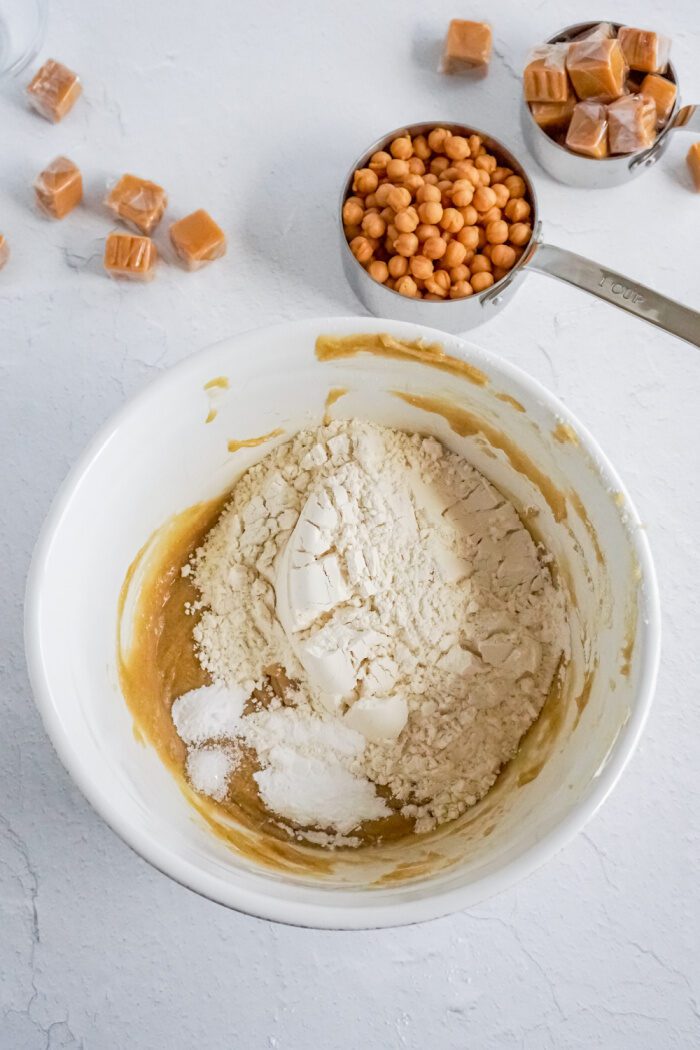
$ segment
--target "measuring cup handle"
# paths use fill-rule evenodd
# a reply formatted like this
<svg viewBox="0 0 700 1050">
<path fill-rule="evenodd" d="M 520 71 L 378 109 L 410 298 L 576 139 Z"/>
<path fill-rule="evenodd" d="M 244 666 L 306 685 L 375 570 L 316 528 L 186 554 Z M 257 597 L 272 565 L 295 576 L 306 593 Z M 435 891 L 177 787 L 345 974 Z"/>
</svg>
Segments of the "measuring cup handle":
<svg viewBox="0 0 700 1050">
<path fill-rule="evenodd" d="M 700 348 L 700 313 L 647 287 L 572 252 L 553 245 L 539 244 L 528 264 L 528 268 L 556 278 L 585 291 Z"/>
<path fill-rule="evenodd" d="M 670 130 L 676 129 L 680 129 L 691 132 L 700 132 L 700 106 L 696 105 L 686 105 L 679 110 L 672 122 Z"/>
</svg>

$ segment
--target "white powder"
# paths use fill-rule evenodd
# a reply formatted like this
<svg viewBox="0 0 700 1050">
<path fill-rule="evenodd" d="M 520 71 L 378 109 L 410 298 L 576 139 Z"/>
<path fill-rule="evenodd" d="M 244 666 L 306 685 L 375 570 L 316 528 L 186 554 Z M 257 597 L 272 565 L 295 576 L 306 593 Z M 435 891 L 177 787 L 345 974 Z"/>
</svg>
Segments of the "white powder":
<svg viewBox="0 0 700 1050">
<path fill-rule="evenodd" d="M 228 782 L 231 774 L 237 766 L 238 755 L 231 747 L 223 748 L 207 746 L 191 748 L 188 752 L 186 767 L 187 776 L 194 789 L 219 801 L 223 801 L 228 791 Z"/>
<path fill-rule="evenodd" d="M 187 743 L 238 738 L 256 750 L 261 768 L 255 780 L 266 806 L 318 839 L 319 831 L 343 834 L 390 812 L 375 786 L 386 788 L 420 832 L 457 816 L 487 791 L 541 708 L 567 642 L 565 606 L 539 551 L 511 504 L 470 465 L 435 440 L 352 421 L 300 433 L 249 470 L 235 486 L 231 502 L 186 571 L 190 571 L 200 592 L 201 619 L 194 631 L 200 660 L 217 685 L 178 700 L 172 711 L 177 730 Z M 270 665 L 280 665 L 296 686 L 280 699 L 243 717 L 243 706 L 253 688 L 265 689 Z M 210 724 L 207 729 L 195 725 L 193 711 L 201 706 Z"/>
</svg>

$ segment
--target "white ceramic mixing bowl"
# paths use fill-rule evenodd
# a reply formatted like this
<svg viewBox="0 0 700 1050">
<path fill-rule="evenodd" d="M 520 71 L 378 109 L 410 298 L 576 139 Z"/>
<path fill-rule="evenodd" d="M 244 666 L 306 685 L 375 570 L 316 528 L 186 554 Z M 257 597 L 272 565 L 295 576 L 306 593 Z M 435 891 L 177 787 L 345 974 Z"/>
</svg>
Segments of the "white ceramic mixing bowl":
<svg viewBox="0 0 700 1050">
<path fill-rule="evenodd" d="M 335 928 L 366 928 L 416 922 L 464 908 L 514 883 L 547 860 L 587 822 L 614 786 L 639 739 L 652 699 L 659 653 L 659 608 L 654 572 L 645 534 L 616 474 L 588 433 L 550 393 L 516 368 L 458 339 L 417 325 L 363 318 L 331 318 L 286 324 L 241 335 L 194 355 L 167 372 L 127 404 L 98 434 L 62 487 L 39 538 L 28 582 L 25 625 L 28 668 L 43 722 L 65 766 L 94 807 L 129 845 L 164 873 L 213 900 L 257 916 L 302 925 Z M 571 660 L 562 694 L 488 797 L 458 821 L 399 849 L 339 852 L 326 875 L 274 871 L 236 852 L 207 829 L 153 750 L 137 742 L 119 684 L 116 655 L 118 597 L 128 567 L 149 536 L 170 517 L 193 503 L 221 494 L 244 469 L 269 451 L 269 444 L 230 453 L 227 441 L 260 435 L 280 427 L 289 435 L 304 425 L 320 422 L 329 387 L 348 390 L 333 406 L 332 413 L 435 434 L 471 460 L 520 507 L 555 556 L 575 607 Z M 318 334 L 380 333 L 438 344 L 483 372 L 485 380 L 404 358 L 364 353 L 320 361 L 313 350 Z M 396 391 L 454 403 L 468 413 L 461 437 L 428 401 L 420 408 L 394 396 Z M 228 376 L 230 388 L 219 392 L 216 419 L 205 425 L 210 399 L 204 385 L 216 376 Z"/>
</svg>

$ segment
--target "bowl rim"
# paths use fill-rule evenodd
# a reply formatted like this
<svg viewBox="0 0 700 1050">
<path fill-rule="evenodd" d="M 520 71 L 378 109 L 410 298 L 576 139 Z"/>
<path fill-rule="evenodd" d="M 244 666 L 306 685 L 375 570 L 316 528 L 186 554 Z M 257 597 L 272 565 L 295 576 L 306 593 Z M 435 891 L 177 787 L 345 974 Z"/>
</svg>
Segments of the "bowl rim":
<svg viewBox="0 0 700 1050">
<path fill-rule="evenodd" d="M 330 929 L 372 929 L 414 924 L 468 908 L 510 887 L 539 868 L 570 841 L 589 822 L 612 791 L 635 750 L 647 720 L 652 703 L 660 659 L 661 619 L 657 580 L 648 539 L 627 489 L 589 431 L 552 392 L 517 366 L 460 338 L 420 324 L 346 315 L 298 320 L 244 331 L 198 351 L 164 371 L 124 403 L 97 432 L 66 477 L 55 496 L 38 537 L 27 578 L 24 617 L 25 652 L 31 688 L 46 731 L 65 768 L 95 810 L 126 844 L 162 873 L 204 897 L 251 916 L 297 926 Z M 143 406 L 163 393 L 189 371 L 199 369 L 204 360 L 264 332 L 271 335 L 292 332 L 309 335 L 312 343 L 320 332 L 333 331 L 340 335 L 366 331 L 389 331 L 401 338 L 426 338 L 443 343 L 447 351 L 511 381 L 577 431 L 582 447 L 590 454 L 609 486 L 622 494 L 624 511 L 630 523 L 629 540 L 641 568 L 645 598 L 645 639 L 637 691 L 624 732 L 618 735 L 590 790 L 553 829 L 503 867 L 467 885 L 393 902 L 368 894 L 361 904 L 333 903 L 334 891 L 319 885 L 317 901 L 283 900 L 208 873 L 159 843 L 124 817 L 119 805 L 84 762 L 60 716 L 61 705 L 44 668 L 40 625 L 44 577 L 54 538 L 84 478 L 103 449 Z"/>
</svg>

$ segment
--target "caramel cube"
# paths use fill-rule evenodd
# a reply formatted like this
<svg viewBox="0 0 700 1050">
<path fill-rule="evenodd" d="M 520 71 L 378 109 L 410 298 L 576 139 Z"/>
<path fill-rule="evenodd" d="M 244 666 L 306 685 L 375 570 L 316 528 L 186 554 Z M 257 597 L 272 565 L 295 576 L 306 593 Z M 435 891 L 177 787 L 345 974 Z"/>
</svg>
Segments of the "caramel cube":
<svg viewBox="0 0 700 1050">
<path fill-rule="evenodd" d="M 5 237 L 0 233 L 0 269 L 2 269 L 9 259 L 9 246 Z"/>
<path fill-rule="evenodd" d="M 573 151 L 589 157 L 600 159 L 608 155 L 608 124 L 606 108 L 603 104 L 592 101 L 584 101 L 576 104 L 565 140 L 566 146 Z"/>
<path fill-rule="evenodd" d="M 566 102 L 570 93 L 570 87 L 566 69 L 566 62 L 569 44 L 554 44 L 537 47 L 531 54 L 523 75 L 524 95 L 527 102 Z"/>
<path fill-rule="evenodd" d="M 664 71 L 668 63 L 670 52 L 671 43 L 670 39 L 649 30 L 643 30 L 630 27 L 621 27 L 618 34 L 618 40 L 626 61 L 630 68 L 648 73 L 660 73 Z"/>
<path fill-rule="evenodd" d="M 30 105 L 46 119 L 55 123 L 59 122 L 71 109 L 80 95 L 82 90 L 78 76 L 64 65 L 53 60 L 48 60 L 37 72 L 27 88 Z"/>
<path fill-rule="evenodd" d="M 82 200 L 83 189 L 81 172 L 73 162 L 65 157 L 59 156 L 48 167 L 37 176 L 34 185 L 37 203 L 43 212 L 50 217 L 61 220 Z"/>
<path fill-rule="evenodd" d="M 224 233 L 205 210 L 201 209 L 170 225 L 170 238 L 176 253 L 188 270 L 197 270 L 207 263 L 222 256 L 226 250 L 226 238 Z"/>
<path fill-rule="evenodd" d="M 694 183 L 695 189 L 700 193 L 700 140 L 691 145 L 689 149 L 686 160 Z"/>
<path fill-rule="evenodd" d="M 641 94 L 624 96 L 608 106 L 609 144 L 611 154 L 627 154 L 649 147 L 656 139 L 656 126 L 657 114 L 654 100 Z"/>
<path fill-rule="evenodd" d="M 157 258 L 157 250 L 155 244 L 148 237 L 119 232 L 113 232 L 108 237 L 105 244 L 104 266 L 110 276 L 121 277 L 138 281 L 146 281 L 152 279 L 155 273 L 155 266 Z"/>
<path fill-rule="evenodd" d="M 577 96 L 582 100 L 594 99 L 603 102 L 611 101 L 621 96 L 624 90 L 626 67 L 621 47 L 617 40 L 604 38 L 574 42 L 570 45 L 567 60 L 567 69 Z"/>
<path fill-rule="evenodd" d="M 449 25 L 445 41 L 441 69 L 443 73 L 455 74 L 471 72 L 478 68 L 483 72 L 490 61 L 492 45 L 492 33 L 490 24 L 465 20 L 453 19 Z"/>
<path fill-rule="evenodd" d="M 544 130 L 549 132 L 566 129 L 570 122 L 577 100 L 575 94 L 570 90 L 567 100 L 563 102 L 535 102 L 530 104 L 530 109 L 537 124 Z"/>
<path fill-rule="evenodd" d="M 110 190 L 105 202 L 108 208 L 128 226 L 143 234 L 150 235 L 160 222 L 167 205 L 167 197 L 163 188 L 156 184 L 131 174 L 124 174 Z"/>
<path fill-rule="evenodd" d="M 648 74 L 642 81 L 640 92 L 646 97 L 653 99 L 656 107 L 657 121 L 657 127 L 662 127 L 670 116 L 675 104 L 677 89 L 674 83 L 664 77 L 654 74 Z"/>
</svg>

